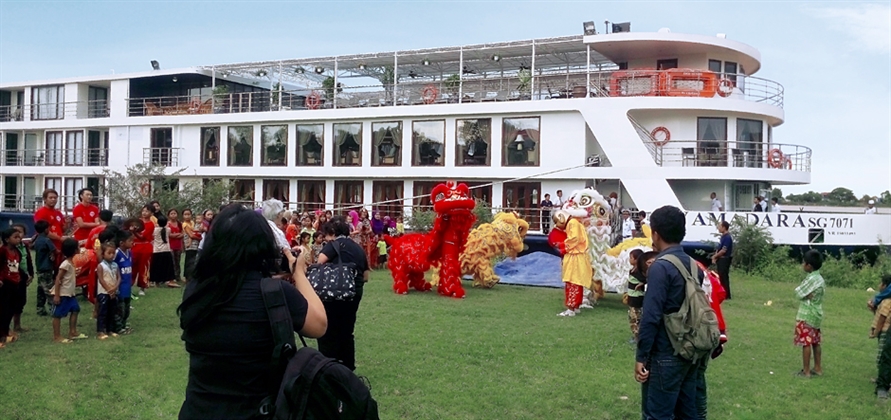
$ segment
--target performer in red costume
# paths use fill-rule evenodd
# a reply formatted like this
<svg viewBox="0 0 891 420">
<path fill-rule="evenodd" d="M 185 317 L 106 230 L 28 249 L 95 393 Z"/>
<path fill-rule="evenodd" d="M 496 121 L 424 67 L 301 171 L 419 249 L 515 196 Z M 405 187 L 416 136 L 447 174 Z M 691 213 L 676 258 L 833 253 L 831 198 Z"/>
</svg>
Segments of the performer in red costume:
<svg viewBox="0 0 891 420">
<path fill-rule="evenodd" d="M 559 210 L 552 213 L 552 225 L 554 228 L 548 233 L 548 243 L 554 248 L 559 251 L 561 258 L 565 253 L 565 242 L 567 235 L 565 231 L 565 227 L 570 216 L 565 211 Z"/>
<path fill-rule="evenodd" d="M 398 294 L 407 294 L 410 286 L 420 291 L 430 290 L 431 286 L 424 278 L 424 274 L 431 266 L 440 268 L 439 295 L 463 298 L 465 293 L 461 284 L 461 272 L 459 258 L 464 249 L 468 235 L 476 219 L 472 211 L 475 205 L 467 186 L 450 181 L 445 184 L 439 184 L 431 191 L 431 199 L 436 216 L 432 230 L 427 233 L 411 233 L 396 238 L 386 237 L 387 242 L 391 247 L 388 265 L 394 279 L 394 291 Z"/>
</svg>

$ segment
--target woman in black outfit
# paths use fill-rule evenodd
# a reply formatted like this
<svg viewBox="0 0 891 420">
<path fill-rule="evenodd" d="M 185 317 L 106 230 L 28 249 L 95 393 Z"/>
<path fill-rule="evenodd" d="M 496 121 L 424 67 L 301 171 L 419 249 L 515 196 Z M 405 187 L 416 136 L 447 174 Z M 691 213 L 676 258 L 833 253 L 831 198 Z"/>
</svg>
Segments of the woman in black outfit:
<svg viewBox="0 0 891 420">
<path fill-rule="evenodd" d="M 358 309 L 364 289 L 364 283 L 368 281 L 369 266 L 366 254 L 361 246 L 349 238 L 351 228 L 343 216 L 336 216 L 321 227 L 323 233 L 326 237 L 327 243 L 322 249 L 318 258 L 318 263 L 323 264 L 327 262 L 339 263 L 336 245 L 343 263 L 354 263 L 357 269 L 356 286 L 356 297 L 351 301 L 340 301 L 322 302 L 328 317 L 328 329 L 324 336 L 318 339 L 319 351 L 328 357 L 336 359 L 351 370 L 355 370 L 355 348 L 354 331 Z"/>
<path fill-rule="evenodd" d="M 185 399 L 179 414 L 179 419 L 212 418 L 216 419 L 231 418 L 245 419 L 260 418 L 259 408 L 263 399 L 277 392 L 284 372 L 271 363 L 274 341 L 260 286 L 262 278 L 270 276 L 275 259 L 281 255 L 269 226 L 261 215 L 241 206 L 229 206 L 215 217 L 195 268 L 194 279 L 187 284 L 182 303 L 178 309 L 186 349 L 191 357 Z M 284 281 L 282 287 L 296 331 L 307 337 L 320 337 L 325 333 L 327 321 L 323 306 L 305 276 L 307 261 L 305 256 L 294 257 L 288 249 L 286 254 L 297 288 Z"/>
</svg>

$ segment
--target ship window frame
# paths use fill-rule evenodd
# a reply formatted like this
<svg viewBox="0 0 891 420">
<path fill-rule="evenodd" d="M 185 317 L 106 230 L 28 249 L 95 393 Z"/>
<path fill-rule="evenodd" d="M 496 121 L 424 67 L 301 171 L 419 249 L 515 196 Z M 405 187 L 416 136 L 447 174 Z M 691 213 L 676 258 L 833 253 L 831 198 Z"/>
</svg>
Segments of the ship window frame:
<svg viewBox="0 0 891 420">
<path fill-rule="evenodd" d="M 541 162 L 541 116 L 519 116 L 517 117 L 507 117 L 502 119 L 502 167 L 539 167 Z M 506 129 L 509 121 L 520 121 L 522 120 L 536 120 L 537 134 L 537 139 L 528 132 L 531 128 L 521 128 L 513 133 L 513 139 L 509 139 L 512 133 Z M 515 153 L 518 157 L 521 152 L 526 152 L 526 164 L 510 163 L 511 159 L 511 153 Z M 522 141 L 522 148 L 518 147 L 514 150 L 508 149 L 511 145 L 517 142 L 517 138 L 521 132 L 526 132 Z M 530 150 L 528 142 L 532 142 L 534 147 Z M 530 153 L 533 153 L 534 158 L 530 160 Z M 527 143 L 526 137 L 530 138 Z"/>
<path fill-rule="evenodd" d="M 261 139 L 261 166 L 272 167 L 288 167 L 288 124 L 274 124 L 272 125 L 263 125 L 260 127 Z M 270 153 L 269 149 L 274 146 L 274 142 L 276 139 L 280 141 L 283 149 L 280 153 L 281 157 L 281 161 L 272 162 L 270 159 Z M 267 129 L 276 131 L 273 132 L 267 132 Z"/>
<path fill-rule="evenodd" d="M 285 178 L 263 178 L 262 189 L 263 187 L 263 198 L 266 200 L 274 198 L 282 202 L 285 206 L 287 208 L 290 203 L 289 199 L 290 197 L 290 180 Z M 275 186 L 279 186 L 279 195 L 272 194 L 270 191 Z"/>
<path fill-rule="evenodd" d="M 403 210 L 403 205 L 405 186 L 405 182 L 400 180 L 374 180 L 372 183 L 372 202 L 376 203 L 380 203 L 384 201 L 395 200 L 399 200 L 382 204 L 376 204 L 372 209 L 377 212 L 382 212 L 384 216 L 389 216 L 392 218 L 402 216 Z M 395 197 L 388 197 L 391 187 Z"/>
<path fill-rule="evenodd" d="M 371 166 L 378 167 L 386 166 L 397 167 L 402 166 L 403 134 L 403 121 L 380 121 L 371 123 L 372 151 L 372 159 Z M 393 153 L 389 156 L 382 155 L 383 142 L 388 132 L 393 143 L 390 147 L 394 148 Z M 387 159 L 392 159 L 392 161 L 384 161 Z M 378 130 L 384 130 L 379 133 Z"/>
<path fill-rule="evenodd" d="M 305 166 L 309 167 L 318 166 L 324 166 L 325 152 L 325 135 L 324 124 L 320 123 L 314 124 L 295 124 L 296 155 L 296 166 Z M 314 135 L 317 143 L 321 146 L 315 163 L 306 163 L 309 161 L 308 154 L 304 148 L 313 137 L 311 136 Z M 311 130 L 301 130 L 301 128 L 314 128 Z M 301 133 L 307 133 L 305 135 Z"/>
<path fill-rule="evenodd" d="M 338 167 L 363 167 L 363 138 L 364 124 L 361 122 L 344 122 L 342 123 L 336 123 L 332 124 L 332 134 L 335 140 L 332 142 L 333 152 L 333 166 Z M 340 154 L 338 149 L 345 143 L 348 135 L 353 137 L 353 141 L 358 144 L 358 151 L 352 151 L 354 156 L 347 164 L 346 155 Z M 345 134 L 340 138 L 338 138 L 338 127 L 346 127 Z M 358 130 L 353 133 L 352 129 L 358 126 Z"/>
<path fill-rule="evenodd" d="M 200 127 L 199 131 L 201 144 L 200 149 L 200 166 L 205 167 L 219 167 L 220 163 L 221 126 L 213 126 L 211 127 Z M 215 150 L 215 158 L 211 159 L 208 158 L 208 144 L 210 139 L 208 134 L 215 135 L 214 139 L 216 143 Z"/>
<path fill-rule="evenodd" d="M 352 179 L 334 180 L 335 195 L 334 198 L 334 206 L 345 213 L 347 209 L 359 208 L 363 206 L 364 200 L 364 181 Z"/>
<path fill-rule="evenodd" d="M 491 118 L 465 118 L 463 119 L 456 119 L 455 124 L 456 129 L 455 134 L 456 153 L 455 162 L 455 166 L 462 167 L 491 167 L 492 143 L 492 128 L 493 124 Z M 475 121 L 478 126 L 482 120 L 488 123 L 487 128 L 480 127 L 480 139 L 486 146 L 485 162 L 478 164 L 467 164 L 468 158 L 465 151 L 467 147 L 467 139 L 463 138 L 463 129 L 461 123 L 465 121 Z"/>
<path fill-rule="evenodd" d="M 412 121 L 412 166 L 425 167 L 441 167 L 445 165 L 446 157 L 446 121 L 443 119 L 435 119 L 431 120 L 424 120 Z M 438 123 L 441 128 L 441 136 L 439 140 L 429 137 L 424 131 L 424 138 L 430 140 L 429 143 L 439 143 L 439 156 L 434 163 L 421 163 L 420 144 L 425 141 L 419 140 L 418 132 L 416 128 L 418 124 L 424 124 L 426 123 Z"/>
<path fill-rule="evenodd" d="M 710 116 L 708 117 L 697 117 L 697 132 L 696 161 L 696 166 L 712 166 L 727 167 L 727 154 L 728 118 L 724 117 L 716 117 Z M 723 139 L 719 138 L 715 139 L 705 139 L 705 134 L 702 124 L 703 120 L 723 121 Z M 710 145 L 706 145 L 711 142 L 717 144 L 717 147 Z M 721 137 L 721 133 L 714 133 L 716 137 Z M 704 128 L 708 131 L 708 126 Z"/>
<path fill-rule="evenodd" d="M 236 178 L 231 180 L 232 187 L 230 199 L 234 202 L 250 203 L 251 207 L 256 201 L 256 179 L 252 178 Z M 248 197 L 236 195 L 240 185 L 243 185 L 247 187 L 249 193 Z"/>
<path fill-rule="evenodd" d="M 241 125 L 237 126 L 227 126 L 227 166 L 232 167 L 253 167 L 254 143 L 254 127 L 249 125 Z M 236 154 L 235 152 L 236 142 L 240 142 L 243 138 L 247 144 L 249 149 L 247 153 L 247 157 L 248 159 L 246 163 L 236 163 Z M 246 133 L 248 134 L 248 139 L 243 135 Z M 241 134 L 241 138 L 237 137 Z"/>
<path fill-rule="evenodd" d="M 308 211 L 323 208 L 325 207 L 326 193 L 326 181 L 314 179 L 306 180 L 300 179 L 297 183 L 297 208 L 303 211 Z M 317 197 L 315 199 L 311 199 L 304 200 L 304 198 L 310 196 L 308 195 L 315 192 Z M 306 206 L 314 204 L 315 208 L 309 209 Z"/>
</svg>

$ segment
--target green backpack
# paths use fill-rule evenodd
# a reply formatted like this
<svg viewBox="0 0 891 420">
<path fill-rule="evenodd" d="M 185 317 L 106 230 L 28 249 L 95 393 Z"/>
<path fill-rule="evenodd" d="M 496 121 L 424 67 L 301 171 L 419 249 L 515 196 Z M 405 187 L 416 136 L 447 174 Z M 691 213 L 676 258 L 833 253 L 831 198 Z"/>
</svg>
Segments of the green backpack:
<svg viewBox="0 0 891 420">
<path fill-rule="evenodd" d="M 710 304 L 708 298 L 703 290 L 699 285 L 694 273 L 698 273 L 698 268 L 694 260 L 690 258 L 690 268 L 684 267 L 679 258 L 673 255 L 666 255 L 659 258 L 673 264 L 684 278 L 686 286 L 685 298 L 678 312 L 664 315 L 666 331 L 676 355 L 695 363 L 703 358 L 707 359 L 720 344 L 720 333 L 717 316 Z"/>
</svg>

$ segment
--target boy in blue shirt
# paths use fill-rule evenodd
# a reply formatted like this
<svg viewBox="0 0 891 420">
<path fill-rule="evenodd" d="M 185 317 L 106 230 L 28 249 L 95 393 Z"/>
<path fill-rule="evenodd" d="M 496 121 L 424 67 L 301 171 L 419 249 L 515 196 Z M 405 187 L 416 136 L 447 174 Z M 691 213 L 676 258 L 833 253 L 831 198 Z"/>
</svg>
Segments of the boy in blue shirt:
<svg viewBox="0 0 891 420">
<path fill-rule="evenodd" d="M 51 239 L 48 237 L 49 223 L 44 220 L 40 220 L 35 223 L 35 229 L 38 235 L 34 242 L 33 247 L 36 254 L 36 276 L 38 282 L 36 304 L 38 316 L 49 316 L 46 306 L 52 294 L 55 278 L 55 257 L 57 250 Z"/>
<path fill-rule="evenodd" d="M 129 231 L 123 230 L 118 233 L 117 242 L 118 248 L 114 260 L 120 273 L 120 284 L 117 293 L 117 306 L 113 331 L 121 335 L 130 334 L 132 331 L 129 325 L 132 282 L 132 258 L 131 249 L 134 243 L 134 239 L 133 234 Z"/>
</svg>

